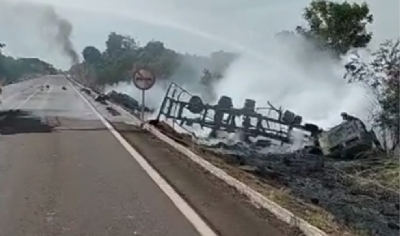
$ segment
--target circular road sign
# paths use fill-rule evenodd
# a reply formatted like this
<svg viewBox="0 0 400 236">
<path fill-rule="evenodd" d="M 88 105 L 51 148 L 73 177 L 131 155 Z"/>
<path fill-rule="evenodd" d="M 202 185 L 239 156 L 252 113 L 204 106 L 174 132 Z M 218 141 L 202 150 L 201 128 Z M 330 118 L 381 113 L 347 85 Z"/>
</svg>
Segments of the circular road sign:
<svg viewBox="0 0 400 236">
<path fill-rule="evenodd" d="M 136 87 L 141 90 L 147 90 L 151 88 L 154 84 L 155 82 L 155 78 L 153 74 L 148 70 L 144 69 L 139 69 L 135 71 L 133 75 L 133 82 Z"/>
</svg>

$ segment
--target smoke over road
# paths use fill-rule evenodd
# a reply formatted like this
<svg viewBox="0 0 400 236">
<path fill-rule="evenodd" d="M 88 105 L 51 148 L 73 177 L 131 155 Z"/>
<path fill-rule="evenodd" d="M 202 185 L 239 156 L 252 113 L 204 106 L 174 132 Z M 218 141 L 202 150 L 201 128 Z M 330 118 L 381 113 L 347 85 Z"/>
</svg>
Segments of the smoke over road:
<svg viewBox="0 0 400 236">
<path fill-rule="evenodd" d="M 6 42 L 8 50 L 16 54 L 25 54 L 21 56 L 40 56 L 40 48 L 46 48 L 49 53 L 54 55 L 56 53 L 63 57 L 67 57 L 70 63 L 74 64 L 79 62 L 79 58 L 78 54 L 75 50 L 71 39 L 73 28 L 72 24 L 66 19 L 59 15 L 52 6 L 43 4 L 28 2 L 13 2 L 4 0 L 0 0 L 0 32 L 2 36 L 1 40 Z"/>
<path fill-rule="evenodd" d="M 56 31 L 54 37 L 55 42 L 61 46 L 63 53 L 70 58 L 72 63 L 75 64 L 79 63 L 79 56 L 75 50 L 71 40 L 71 36 L 73 29 L 72 24 L 67 20 L 62 17 L 56 13 L 55 9 L 47 5 L 44 16 L 44 24 L 48 24 L 49 27 L 55 27 Z"/>
</svg>

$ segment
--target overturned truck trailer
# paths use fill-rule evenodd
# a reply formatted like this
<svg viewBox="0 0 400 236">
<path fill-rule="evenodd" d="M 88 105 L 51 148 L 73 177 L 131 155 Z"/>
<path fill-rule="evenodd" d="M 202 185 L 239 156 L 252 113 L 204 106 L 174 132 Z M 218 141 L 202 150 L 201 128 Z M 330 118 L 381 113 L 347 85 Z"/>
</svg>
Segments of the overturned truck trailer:
<svg viewBox="0 0 400 236">
<path fill-rule="evenodd" d="M 257 108 L 255 100 L 246 99 L 243 108 L 237 108 L 233 107 L 232 99 L 227 96 L 222 96 L 216 105 L 205 104 L 199 96 L 193 95 L 175 83 L 170 84 L 160 108 L 157 120 L 163 116 L 167 119 L 171 119 L 180 125 L 192 126 L 193 124 L 197 124 L 202 128 L 210 128 L 210 137 L 215 137 L 218 131 L 224 131 L 229 133 L 242 132 L 243 141 L 248 142 L 252 142 L 251 138 L 255 138 L 259 137 L 277 141 L 281 143 L 291 143 L 291 138 L 293 130 L 299 130 L 306 134 L 307 138 L 316 138 L 320 131 L 319 127 L 313 124 L 302 124 L 302 117 L 297 115 L 290 111 L 275 107 L 268 102 L 268 107 Z"/>
<path fill-rule="evenodd" d="M 171 120 L 181 126 L 191 126 L 195 124 L 199 125 L 202 129 L 207 128 L 210 130 L 209 137 L 216 137 L 219 131 L 242 134 L 242 141 L 249 143 L 260 143 L 264 146 L 280 143 L 281 145 L 286 143 L 289 144 L 293 143 L 293 139 L 294 133 L 299 134 L 303 137 L 308 149 L 314 153 L 323 154 L 327 156 L 338 157 L 347 157 L 372 148 L 374 141 L 372 132 L 368 132 L 363 124 L 360 120 L 354 120 L 345 122 L 325 132 L 315 124 L 303 123 L 302 117 L 290 111 L 275 107 L 270 103 L 265 107 L 256 107 L 256 102 L 250 99 L 246 99 L 242 108 L 235 108 L 231 98 L 227 96 L 222 96 L 215 105 L 207 104 L 198 96 L 190 93 L 175 83 L 171 83 L 167 90 L 166 94 L 159 110 L 157 122 L 163 117 Z M 297 135 L 296 140 L 300 137 Z"/>
</svg>

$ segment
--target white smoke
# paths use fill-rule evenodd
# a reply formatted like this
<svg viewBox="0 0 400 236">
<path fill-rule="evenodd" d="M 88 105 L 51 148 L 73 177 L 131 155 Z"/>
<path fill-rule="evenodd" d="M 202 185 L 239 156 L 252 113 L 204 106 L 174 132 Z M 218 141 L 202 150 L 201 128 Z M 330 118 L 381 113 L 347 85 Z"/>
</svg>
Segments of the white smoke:
<svg viewBox="0 0 400 236">
<path fill-rule="evenodd" d="M 277 107 L 281 106 L 303 116 L 304 121 L 316 124 L 324 128 L 328 128 L 341 122 L 340 112 L 344 111 L 358 116 L 366 122 L 373 103 L 365 88 L 359 84 L 349 84 L 343 78 L 345 73 L 344 64 L 349 61 L 348 55 L 341 60 L 334 59 L 328 54 L 313 50 L 308 43 L 299 38 L 288 45 L 287 42 L 278 41 L 272 36 L 268 42 L 269 47 L 264 47 L 255 54 L 255 50 L 240 51 L 241 57 L 230 66 L 224 78 L 213 87 L 219 97 L 225 95 L 232 97 L 235 107 L 242 107 L 246 98 L 257 100 L 257 106 L 262 107 L 266 106 L 268 101 Z M 165 94 L 166 88 L 169 81 L 165 80 L 158 80 L 153 88 L 146 92 L 146 103 L 149 107 L 158 108 Z M 141 92 L 134 85 L 124 82 L 112 87 L 108 87 L 107 91 L 114 90 L 128 94 L 138 100 L 141 100 Z M 180 84 L 191 92 L 201 91 L 197 78 L 187 78 L 191 80 L 196 80 L 191 83 L 186 82 Z"/>
<path fill-rule="evenodd" d="M 259 52 L 263 54 L 262 59 L 257 55 L 244 52 L 242 57 L 231 66 L 226 76 L 216 87 L 218 95 L 227 95 L 233 98 L 235 106 L 243 106 L 244 99 L 249 98 L 256 100 L 258 106 L 265 107 L 268 101 L 277 106 L 281 106 L 285 109 L 289 109 L 302 116 L 306 122 L 311 122 L 325 128 L 338 124 L 341 120 L 340 113 L 344 111 L 358 116 L 367 121 L 368 117 L 368 112 L 372 104 L 365 88 L 358 84 L 349 84 L 343 78 L 345 72 L 344 65 L 348 60 L 346 56 L 340 61 L 333 59 L 330 55 L 313 50 L 307 43 L 299 39 L 295 44 L 286 45 L 270 37 L 267 48 Z"/>
</svg>

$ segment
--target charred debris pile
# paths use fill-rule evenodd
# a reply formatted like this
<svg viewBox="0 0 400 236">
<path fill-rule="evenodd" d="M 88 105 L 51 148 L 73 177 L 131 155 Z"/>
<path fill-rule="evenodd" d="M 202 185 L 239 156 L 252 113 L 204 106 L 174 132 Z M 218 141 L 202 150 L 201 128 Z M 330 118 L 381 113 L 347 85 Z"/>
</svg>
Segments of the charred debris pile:
<svg viewBox="0 0 400 236">
<path fill-rule="evenodd" d="M 94 96 L 95 100 L 96 101 L 104 105 L 108 105 L 107 101 L 116 104 L 120 106 L 132 114 L 136 116 L 137 116 L 139 111 L 141 111 L 142 107 L 142 105 L 137 100 L 126 94 L 117 92 L 113 90 L 110 92 L 106 94 L 100 93 L 88 88 L 82 88 L 81 91 L 89 95 Z M 119 115 L 112 107 L 108 106 L 107 110 L 114 115 Z M 145 106 L 144 111 L 148 113 L 153 113 L 154 111 L 155 110 Z"/>
<path fill-rule="evenodd" d="M 256 107 L 256 100 L 246 99 L 242 108 L 235 108 L 231 98 L 223 95 L 216 104 L 208 104 L 203 102 L 202 98 L 187 91 L 175 83 L 171 83 L 163 100 L 156 119 L 153 123 L 162 122 L 187 131 L 197 138 L 198 143 L 208 148 L 222 149 L 230 153 L 243 154 L 247 157 L 249 153 L 256 151 L 274 153 L 278 152 L 299 151 L 321 156 L 326 156 L 339 159 L 349 159 L 360 156 L 367 151 L 381 148 L 374 131 L 368 131 L 361 120 L 348 114 L 342 113 L 343 123 L 339 124 L 326 132 L 315 124 L 304 122 L 301 116 L 280 107 L 276 107 L 269 102 L 263 107 Z M 200 133 L 207 133 L 206 137 L 197 137 Z"/>
<path fill-rule="evenodd" d="M 376 165 L 386 160 L 372 160 L 363 154 L 380 152 L 380 145 L 373 131 L 367 130 L 361 120 L 343 113 L 344 122 L 326 131 L 313 124 L 303 122 L 302 117 L 282 108 L 278 108 L 269 103 L 264 107 L 257 107 L 254 100 L 246 99 L 242 108 L 234 108 L 230 97 L 224 96 L 214 105 L 204 103 L 199 96 L 193 95 L 175 83 L 170 83 L 156 118 L 149 122 L 162 132 L 179 143 L 191 148 L 196 147 L 196 151 L 206 154 L 210 153 L 225 160 L 227 165 L 237 166 L 240 171 L 250 172 L 269 185 L 279 189 L 289 189 L 291 197 L 298 198 L 303 203 L 321 208 L 332 214 L 336 222 L 359 231 L 368 233 L 364 235 L 399 235 L 399 191 L 357 174 L 348 170 L 357 169 L 359 173 Z M 97 96 L 96 100 L 103 103 L 108 100 L 118 104 L 135 114 L 141 109 L 139 102 L 125 94 L 112 91 L 110 94 Z M 199 129 L 203 130 L 208 135 L 201 137 Z M 146 112 L 154 112 L 154 109 L 146 108 Z M 235 138 L 223 138 L 230 135 Z"/>
</svg>

